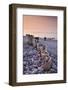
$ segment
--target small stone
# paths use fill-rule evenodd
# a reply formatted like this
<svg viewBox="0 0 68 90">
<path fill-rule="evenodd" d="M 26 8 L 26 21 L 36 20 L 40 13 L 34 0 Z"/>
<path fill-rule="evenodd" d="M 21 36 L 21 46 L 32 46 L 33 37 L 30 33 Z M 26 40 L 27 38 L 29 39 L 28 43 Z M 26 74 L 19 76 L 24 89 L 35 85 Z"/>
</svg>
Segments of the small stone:
<svg viewBox="0 0 68 90">
<path fill-rule="evenodd" d="M 52 66 L 53 69 L 57 70 L 57 65 L 56 67 L 55 63 L 53 63 Z"/>
<path fill-rule="evenodd" d="M 53 61 L 55 64 L 56 66 L 57 64 L 57 60 L 55 59 L 53 59 Z"/>
<path fill-rule="evenodd" d="M 38 73 L 36 72 L 38 71 L 35 67 L 32 72 L 32 74 Z"/>
<path fill-rule="evenodd" d="M 34 64 L 33 67 L 33 68 L 37 68 L 38 66 Z"/>
<path fill-rule="evenodd" d="M 31 60 L 28 62 L 28 64 L 29 66 L 33 64 Z"/>
<path fill-rule="evenodd" d="M 51 69 L 47 72 L 50 73 L 57 73 L 55 69 Z"/>
<path fill-rule="evenodd" d="M 25 61 L 22 63 L 25 65 L 28 63 Z"/>
<path fill-rule="evenodd" d="M 40 66 L 39 68 L 38 66 L 38 70 L 42 72 L 43 70 L 44 69 Z"/>
<path fill-rule="evenodd" d="M 28 54 L 31 55 L 34 53 L 31 51 L 29 51 Z"/>
</svg>

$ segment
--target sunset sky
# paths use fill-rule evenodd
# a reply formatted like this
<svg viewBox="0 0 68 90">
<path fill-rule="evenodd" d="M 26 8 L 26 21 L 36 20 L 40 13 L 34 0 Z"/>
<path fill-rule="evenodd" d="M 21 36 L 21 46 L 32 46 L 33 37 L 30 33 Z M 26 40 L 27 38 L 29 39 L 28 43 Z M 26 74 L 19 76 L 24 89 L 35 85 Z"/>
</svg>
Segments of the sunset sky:
<svg viewBox="0 0 68 90">
<path fill-rule="evenodd" d="M 57 17 L 55 16 L 30 16 L 26 15 L 28 16 L 24 15 L 24 27 L 23 25 L 24 29 L 24 35 L 29 34 L 33 35 L 37 37 L 46 37 L 44 36 L 51 38 L 57 38 Z"/>
</svg>

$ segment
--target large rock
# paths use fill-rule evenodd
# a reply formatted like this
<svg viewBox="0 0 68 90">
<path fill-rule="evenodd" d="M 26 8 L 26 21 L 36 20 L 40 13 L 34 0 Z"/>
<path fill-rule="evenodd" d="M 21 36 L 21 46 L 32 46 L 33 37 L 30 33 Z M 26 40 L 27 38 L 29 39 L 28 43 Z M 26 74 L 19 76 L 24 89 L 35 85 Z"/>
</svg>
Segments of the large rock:
<svg viewBox="0 0 68 90">
<path fill-rule="evenodd" d="M 34 39 L 33 35 L 28 34 L 27 33 L 25 37 L 24 35 L 23 41 L 24 39 L 24 44 L 34 45 L 33 44 L 33 37 Z"/>
<path fill-rule="evenodd" d="M 24 63 L 24 69 L 23 67 L 24 71 L 23 70 L 24 74 L 35 74 L 48 73 L 52 73 L 56 72 L 56 66 L 53 64 L 51 63 L 54 63 L 54 60 L 52 60 L 53 58 L 51 60 L 50 53 L 48 53 L 47 48 L 47 47 L 42 44 L 39 44 L 39 42 L 34 42 L 34 43 L 33 46 L 29 44 L 25 45 L 24 46 L 24 58 L 23 63 L 24 61 L 23 65 Z M 36 44 L 36 48 L 34 45 L 34 44 Z"/>
<path fill-rule="evenodd" d="M 32 43 L 33 43 L 33 47 L 36 48 L 37 48 L 37 43 L 34 37 Z"/>
<path fill-rule="evenodd" d="M 48 61 L 45 60 L 47 59 L 44 59 L 44 63 L 42 64 L 42 68 L 46 71 L 50 69 L 52 66 L 52 61 L 50 57 Z"/>
</svg>

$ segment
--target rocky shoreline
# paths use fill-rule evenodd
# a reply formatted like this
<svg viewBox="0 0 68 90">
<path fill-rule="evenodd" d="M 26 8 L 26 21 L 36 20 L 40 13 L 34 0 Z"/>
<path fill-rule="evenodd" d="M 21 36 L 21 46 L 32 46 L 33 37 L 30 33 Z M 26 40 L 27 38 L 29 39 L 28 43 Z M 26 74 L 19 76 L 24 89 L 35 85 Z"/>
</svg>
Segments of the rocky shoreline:
<svg viewBox="0 0 68 90">
<path fill-rule="evenodd" d="M 37 45 L 37 47 L 33 47 L 33 46 L 28 44 L 24 44 L 23 49 L 24 49 L 23 52 L 23 74 L 27 75 L 30 74 L 39 74 L 52 73 L 57 73 L 57 55 L 56 57 L 53 53 L 52 55 L 51 52 L 49 52 L 47 47 L 42 44 Z"/>
</svg>

